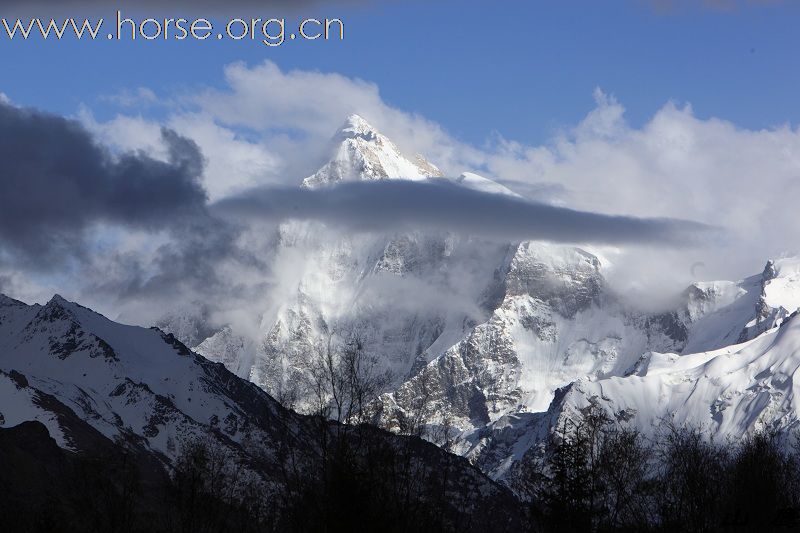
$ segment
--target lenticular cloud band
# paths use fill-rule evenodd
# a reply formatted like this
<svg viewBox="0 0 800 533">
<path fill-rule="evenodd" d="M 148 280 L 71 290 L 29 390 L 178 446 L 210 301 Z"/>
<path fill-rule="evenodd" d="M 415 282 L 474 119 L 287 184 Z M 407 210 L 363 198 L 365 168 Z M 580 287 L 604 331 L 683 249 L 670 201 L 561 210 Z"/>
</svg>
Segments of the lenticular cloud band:
<svg viewBox="0 0 800 533">
<path fill-rule="evenodd" d="M 538 240 L 614 244 L 655 242 L 672 245 L 694 245 L 716 232 L 708 225 L 676 219 L 615 216 L 574 210 L 530 201 L 513 195 L 477 191 L 443 179 L 432 179 L 424 181 L 392 180 L 349 182 L 317 189 L 305 188 L 263 188 L 217 202 L 211 207 L 216 213 L 229 216 L 270 220 L 299 219 L 312 219 L 358 231 L 390 231 L 419 228 L 451 231 L 491 238 L 519 240 Z"/>
</svg>

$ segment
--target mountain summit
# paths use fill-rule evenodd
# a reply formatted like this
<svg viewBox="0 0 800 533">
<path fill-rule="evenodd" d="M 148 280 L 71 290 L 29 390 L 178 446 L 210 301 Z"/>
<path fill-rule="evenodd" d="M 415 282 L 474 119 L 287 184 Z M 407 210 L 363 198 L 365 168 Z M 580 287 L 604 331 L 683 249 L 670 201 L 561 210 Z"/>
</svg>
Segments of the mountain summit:
<svg viewBox="0 0 800 533">
<path fill-rule="evenodd" d="M 432 177 L 440 177 L 442 174 L 438 168 L 419 155 L 412 160 L 404 156 L 394 143 L 372 126 L 360 116 L 355 114 L 349 116 L 333 138 L 336 143 L 332 159 L 317 172 L 303 180 L 303 186 L 311 188 L 339 183 L 345 181 L 396 179 L 423 180 Z"/>
<path fill-rule="evenodd" d="M 334 138 L 343 140 L 348 138 L 361 137 L 369 141 L 374 140 L 381 134 L 361 116 L 357 114 L 351 114 L 346 118 L 344 123 L 337 132 Z"/>
</svg>

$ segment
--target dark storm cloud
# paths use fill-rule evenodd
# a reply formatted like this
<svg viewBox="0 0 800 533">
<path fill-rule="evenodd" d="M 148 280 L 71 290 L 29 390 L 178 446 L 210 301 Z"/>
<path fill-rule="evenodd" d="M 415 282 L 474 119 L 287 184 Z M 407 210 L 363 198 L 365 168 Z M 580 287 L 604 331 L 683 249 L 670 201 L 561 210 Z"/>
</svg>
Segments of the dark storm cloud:
<svg viewBox="0 0 800 533">
<path fill-rule="evenodd" d="M 243 266 L 266 268 L 265 264 L 249 250 L 238 245 L 236 240 L 240 234 L 240 227 L 209 217 L 196 217 L 173 232 L 172 239 L 158 247 L 153 259 L 143 263 L 140 256 L 130 253 L 113 257 L 115 276 L 105 275 L 91 282 L 91 287 L 101 293 L 112 294 L 121 299 L 132 297 L 155 297 L 169 295 L 177 291 L 188 289 L 197 294 L 223 293 L 231 290 L 231 285 L 238 281 L 220 276 L 220 265 L 227 261 Z"/>
<path fill-rule="evenodd" d="M 674 245 L 696 244 L 715 233 L 714 229 L 702 224 L 674 219 L 650 219 L 607 215 L 578 211 L 530 201 L 506 195 L 480 192 L 440 180 L 420 183 L 404 180 L 384 180 L 376 182 L 352 182 L 322 189 L 286 188 L 253 190 L 237 197 L 220 201 L 212 206 L 213 210 L 223 215 L 272 220 L 293 219 L 313 219 L 342 226 L 352 231 L 389 231 L 420 228 L 433 228 L 504 240 L 545 240 L 549 241 L 616 244 L 633 243 L 654 243 Z"/>
<path fill-rule="evenodd" d="M 169 153 L 168 162 L 159 161 L 141 153 L 131 153 L 115 156 L 98 144 L 79 122 L 31 109 L 23 109 L 0 103 L 0 208 L 0 248 L 40 267 L 58 262 L 61 258 L 79 256 L 85 252 L 84 233 L 93 224 L 106 223 L 147 230 L 169 229 L 173 225 L 205 214 L 206 194 L 199 181 L 203 163 L 199 149 L 194 143 L 168 130 L 161 131 Z"/>
</svg>

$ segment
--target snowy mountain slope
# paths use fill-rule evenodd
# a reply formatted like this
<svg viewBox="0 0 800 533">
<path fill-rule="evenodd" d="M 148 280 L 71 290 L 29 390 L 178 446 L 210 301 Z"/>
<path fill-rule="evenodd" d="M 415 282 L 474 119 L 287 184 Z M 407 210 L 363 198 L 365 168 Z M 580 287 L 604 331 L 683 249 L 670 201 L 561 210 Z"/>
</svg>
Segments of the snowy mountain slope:
<svg viewBox="0 0 800 533">
<path fill-rule="evenodd" d="M 673 316 L 686 325 L 687 339 L 684 350 L 671 353 L 645 352 L 626 372 L 582 377 L 555 391 L 552 404 L 543 412 L 505 416 L 484 427 L 465 433 L 460 451 L 497 480 L 506 476 L 528 449 L 542 442 L 563 417 L 576 418 L 580 409 L 591 403 L 602 405 L 613 418 L 634 425 L 650 436 L 657 433 L 664 420 L 671 419 L 678 425 L 702 427 L 718 438 L 736 438 L 751 431 L 763 429 L 792 430 L 797 426 L 798 411 L 791 385 L 800 355 L 796 345 L 799 340 L 797 316 L 788 314 L 787 308 L 796 308 L 797 272 L 795 259 L 788 258 L 769 262 L 763 273 L 738 282 L 707 282 L 693 284 L 686 292 L 687 304 Z M 688 353 L 697 346 L 707 346 L 710 350 Z"/>
<path fill-rule="evenodd" d="M 287 296 L 278 306 L 266 310 L 261 318 L 264 336 L 258 345 L 249 379 L 277 395 L 280 386 L 298 384 L 292 373 L 301 372 L 309 356 L 315 355 L 315 347 L 332 332 L 361 337 L 368 351 L 399 380 L 409 374 L 418 360 L 426 358 L 426 350 L 445 333 L 456 339 L 463 335 L 471 321 L 482 318 L 487 312 L 481 305 L 483 291 L 493 280 L 496 255 L 505 253 L 497 244 L 477 247 L 454 237 L 417 234 L 390 236 L 357 236 L 339 239 L 319 227 L 297 239 L 298 225 L 282 228 L 295 233 L 278 249 L 276 260 L 294 264 L 292 279 L 285 280 Z M 316 239 L 321 235 L 331 237 L 321 242 Z M 460 285 L 464 280 L 476 280 L 468 285 Z"/>
<path fill-rule="evenodd" d="M 66 435 L 57 413 L 46 407 L 43 393 L 30 387 L 25 377 L 14 371 L 8 373 L 0 371 L 0 405 L 4 406 L 0 412 L 0 425 L 11 427 L 27 421 L 36 420 L 45 425 L 50 435 L 61 448 L 72 448 L 72 442 Z"/>
<path fill-rule="evenodd" d="M 762 273 L 737 282 L 722 281 L 694 283 L 685 293 L 686 305 L 680 312 L 682 319 L 687 324 L 688 338 L 682 353 L 692 353 L 711 350 L 751 339 L 779 324 L 790 314 L 800 308 L 800 258 L 784 258 L 768 262 Z"/>
<path fill-rule="evenodd" d="M 212 361 L 223 364 L 228 370 L 241 377 L 247 377 L 250 373 L 252 366 L 252 355 L 256 349 L 252 340 L 233 332 L 230 326 L 225 326 L 199 344 L 193 350 Z"/>
<path fill-rule="evenodd" d="M 689 353 L 722 347 L 735 343 L 741 338 L 746 324 L 754 317 L 761 288 L 761 276 L 753 276 L 739 282 L 721 281 L 693 283 L 686 291 L 686 305 L 683 315 L 690 331 L 684 351 Z"/>
<path fill-rule="evenodd" d="M 15 396 L 16 404 L 4 404 L 6 424 L 33 418 L 45 424 L 59 443 L 67 445 L 62 429 L 55 427 L 53 415 L 35 398 L 44 394 L 52 396 L 111 441 L 133 441 L 168 464 L 180 450 L 182 443 L 201 437 L 213 438 L 241 454 L 245 440 L 266 443 L 277 442 L 281 433 L 288 431 L 289 438 L 306 431 L 300 423 L 282 429 L 276 422 L 283 418 L 283 408 L 252 385 L 238 381 L 220 365 L 216 365 L 192 353 L 173 337 L 155 329 L 150 330 L 117 324 L 85 308 L 56 296 L 43 306 L 30 306 L 5 298 L 0 304 L 0 368 L 6 375 L 0 379 L 4 397 Z M 22 406 L 26 404 L 39 410 L 27 413 Z M 26 387 L 14 387 L 24 380 Z"/>
<path fill-rule="evenodd" d="M 28 305 L 0 295 L 0 428 L 19 428 L 24 422 L 40 422 L 58 446 L 66 450 L 99 457 L 116 446 L 136 453 L 143 461 L 169 471 L 186 445 L 201 441 L 224 451 L 241 482 L 256 482 L 261 496 L 268 499 L 286 492 L 286 468 L 313 484 L 320 461 L 319 435 L 321 427 L 346 440 L 358 430 L 305 417 L 283 408 L 261 389 L 187 349 L 172 336 L 161 331 L 119 324 L 56 295 L 45 305 Z M 462 459 L 421 441 L 395 436 L 375 428 L 357 432 L 357 437 L 370 443 L 368 449 L 393 450 L 408 460 L 407 471 L 396 472 L 402 480 L 404 475 L 438 476 L 437 472 L 448 472 L 437 492 L 452 520 L 478 525 L 488 509 L 499 508 L 509 513 L 497 528 L 512 527 L 518 521 L 516 504 L 510 494 Z M 18 433 L 31 439 L 31 432 L 22 431 Z M 6 440 L 17 434 L 5 432 Z"/>
<path fill-rule="evenodd" d="M 788 431 L 798 428 L 800 413 L 800 398 L 795 384 L 800 366 L 800 319 L 796 314 L 782 324 L 749 341 L 713 351 L 687 355 L 648 353 L 634 375 L 609 378 L 592 382 L 578 381 L 569 386 L 548 413 L 558 417 L 573 416 L 577 409 L 593 402 L 618 418 L 623 417 L 648 435 L 654 435 L 667 419 L 677 424 L 702 428 L 719 438 L 742 435 L 751 431 L 769 429 Z"/>
</svg>

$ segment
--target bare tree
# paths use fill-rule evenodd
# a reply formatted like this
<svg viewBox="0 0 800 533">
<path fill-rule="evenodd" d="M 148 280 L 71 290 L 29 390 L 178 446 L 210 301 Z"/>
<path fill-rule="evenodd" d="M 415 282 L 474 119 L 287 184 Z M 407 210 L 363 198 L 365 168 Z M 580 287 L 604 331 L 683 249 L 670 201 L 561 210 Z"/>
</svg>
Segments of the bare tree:
<svg viewBox="0 0 800 533">
<path fill-rule="evenodd" d="M 309 387 L 315 402 L 315 414 L 348 425 L 366 422 L 369 407 L 391 380 L 390 371 L 380 371 L 378 358 L 374 355 L 366 352 L 364 340 L 358 330 L 341 333 L 331 332 L 315 346 L 315 353 L 308 365 Z"/>
</svg>

